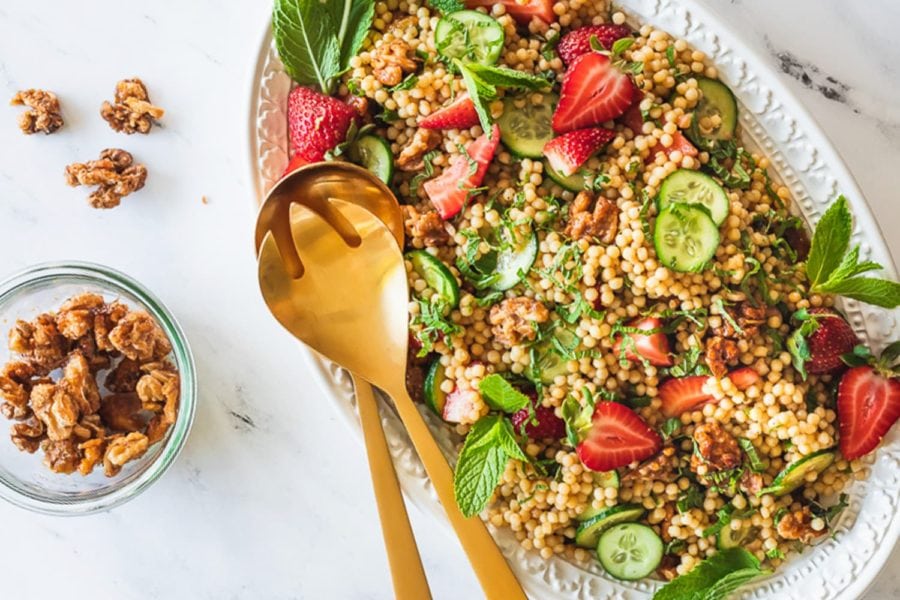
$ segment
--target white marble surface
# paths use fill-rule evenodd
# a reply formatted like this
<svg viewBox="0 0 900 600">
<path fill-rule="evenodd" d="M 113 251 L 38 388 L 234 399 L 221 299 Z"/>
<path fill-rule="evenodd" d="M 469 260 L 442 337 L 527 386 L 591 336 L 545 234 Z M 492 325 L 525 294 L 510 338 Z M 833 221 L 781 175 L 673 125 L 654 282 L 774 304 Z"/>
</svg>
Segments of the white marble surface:
<svg viewBox="0 0 900 600">
<path fill-rule="evenodd" d="M 2 529 L 0 598 L 16 598 L 229 599 L 386 599 L 392 594 L 362 451 L 297 365 L 298 348 L 269 317 L 256 292 L 251 246 L 251 194 L 244 162 L 249 81 L 269 1 L 158 0 L 151 3 L 48 0 L 42 3 L 0 2 L 0 97 L 30 86 L 54 89 L 62 98 L 67 127 L 52 137 L 22 137 L 14 126 L 16 108 L 0 110 L 0 272 L 5 274 L 41 260 L 90 259 L 124 270 L 154 289 L 179 317 L 194 347 L 202 386 L 196 424 L 182 456 L 165 478 L 136 500 L 109 513 L 86 518 L 62 519 L 34 515 L 0 504 Z M 845 157 L 878 217 L 895 257 L 900 257 L 900 203 L 895 192 L 900 188 L 900 49 L 895 40 L 900 8 L 895 0 L 856 2 L 836 0 L 704 0 L 784 74 Z M 128 149 L 151 170 L 146 188 L 112 212 L 96 212 L 85 206 L 85 191 L 66 188 L 61 174 L 67 162 L 95 158 L 100 149 L 114 145 Z M 475 599 L 481 596 L 457 544 L 436 524 L 412 511 L 435 599 Z M 153 99 L 168 110 L 164 127 L 146 137 L 115 135 L 96 114 L 118 79 L 138 75 L 148 83 Z M 896 552 L 867 598 L 900 598 L 900 552 Z"/>
</svg>

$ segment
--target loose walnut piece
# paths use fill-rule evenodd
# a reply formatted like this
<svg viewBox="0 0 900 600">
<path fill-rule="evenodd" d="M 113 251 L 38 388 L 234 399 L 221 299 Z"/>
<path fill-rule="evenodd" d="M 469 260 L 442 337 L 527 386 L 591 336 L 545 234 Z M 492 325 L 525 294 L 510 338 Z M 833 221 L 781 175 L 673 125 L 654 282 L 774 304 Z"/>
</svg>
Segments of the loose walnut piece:
<svg viewBox="0 0 900 600">
<path fill-rule="evenodd" d="M 146 426 L 146 419 L 141 417 L 142 404 L 140 399 L 135 393 L 122 393 L 108 396 L 103 399 L 99 412 L 103 422 L 110 430 L 128 432 L 140 431 Z"/>
<path fill-rule="evenodd" d="M 71 340 L 76 340 L 86 335 L 93 326 L 94 313 L 105 305 L 103 297 L 98 294 L 90 293 L 85 293 L 70 299 L 61 306 L 56 318 L 57 328 L 63 336 Z"/>
<path fill-rule="evenodd" d="M 776 527 L 776 530 L 779 536 L 787 540 L 799 540 L 805 544 L 811 543 L 814 539 L 827 533 L 827 527 L 823 527 L 819 530 L 813 529 L 812 525 L 813 517 L 809 506 L 804 506 L 799 510 L 790 512 L 783 516 Z"/>
<path fill-rule="evenodd" d="M 0 407 L 0 415 L 1 415 L 10 420 L 23 420 L 29 418 L 33 413 L 29 406 L 18 406 L 5 401 Z"/>
<path fill-rule="evenodd" d="M 27 358 L 40 374 L 46 374 L 59 366 L 64 360 L 69 348 L 69 342 L 59 332 L 54 317 L 48 314 L 41 314 L 33 322 L 17 321 L 9 336 L 9 349 Z"/>
<path fill-rule="evenodd" d="M 116 436 L 109 438 L 109 442 L 104 455 L 104 472 L 107 477 L 111 477 L 117 475 L 120 471 L 123 465 L 130 461 L 138 459 L 146 452 L 149 446 L 149 441 L 147 436 L 139 432 L 133 432 L 123 436 Z"/>
<path fill-rule="evenodd" d="M 20 407 L 27 405 L 32 385 L 32 379 L 36 374 L 34 369 L 30 363 L 19 361 L 14 361 L 6 364 L 0 372 L 0 396 L 9 403 L 15 406 Z"/>
<path fill-rule="evenodd" d="M 107 121 L 113 130 L 127 134 L 140 133 L 145 134 L 149 132 L 153 124 L 163 117 L 164 109 L 153 105 L 150 101 L 146 87 L 140 79 L 134 78 L 117 82 L 114 103 L 106 101 L 102 104 L 100 113 L 103 119 Z"/>
<path fill-rule="evenodd" d="M 697 468 L 701 465 L 705 466 L 707 472 L 719 472 L 734 469 L 742 463 L 742 456 L 740 448 L 734 437 L 730 434 L 717 422 L 712 421 L 699 424 L 695 429 L 693 435 L 696 451 L 691 457 L 691 470 L 699 474 L 704 474 Z"/>
<path fill-rule="evenodd" d="M 441 134 L 436 130 L 424 129 L 417 129 L 412 139 L 403 148 L 397 158 L 396 165 L 398 169 L 405 171 L 416 171 L 421 170 L 424 166 L 424 155 L 438 146 L 442 139 Z"/>
<path fill-rule="evenodd" d="M 86 359 L 80 353 L 72 353 L 63 371 L 63 376 L 57 384 L 61 391 L 69 396 L 76 405 L 80 415 L 89 415 L 97 412 L 100 406 L 100 395 L 96 381 L 93 376 Z"/>
<path fill-rule="evenodd" d="M 678 464 L 678 460 L 674 446 L 670 445 L 666 445 L 657 455 L 642 463 L 635 469 L 625 474 L 622 478 L 623 481 L 638 480 L 671 482 L 677 479 L 676 472 L 676 468 Z"/>
<path fill-rule="evenodd" d="M 109 334 L 118 323 L 129 311 L 127 306 L 117 301 L 114 301 L 109 304 L 99 313 L 95 316 L 94 327 L 95 340 L 97 349 L 104 352 L 114 351 L 115 349 L 109 339 Z"/>
<path fill-rule="evenodd" d="M 389 42 L 380 44 L 372 52 L 371 61 L 374 77 L 385 86 L 396 86 L 403 80 L 404 74 L 415 71 L 417 66 L 415 61 L 409 57 L 411 49 L 408 43 L 401 39 L 395 39 Z"/>
<path fill-rule="evenodd" d="M 565 229 L 565 234 L 572 239 L 581 239 L 596 240 L 604 244 L 611 244 L 615 239 L 618 228 L 619 212 L 618 207 L 615 202 L 601 196 L 595 200 L 593 211 L 590 207 L 594 201 L 592 195 L 586 191 L 581 191 L 570 204 L 568 215 L 568 222 Z"/>
<path fill-rule="evenodd" d="M 147 361 L 162 358 L 171 351 L 171 346 L 165 334 L 153 318 L 147 313 L 143 311 L 133 311 L 124 316 L 109 333 L 109 340 L 113 347 L 129 359 L 140 361 Z"/>
<path fill-rule="evenodd" d="M 420 212 L 412 205 L 403 205 L 404 225 L 407 235 L 413 245 L 418 247 L 415 241 L 420 239 L 423 246 L 432 247 L 444 245 L 449 242 L 450 236 L 446 229 L 444 222 L 435 211 Z"/>
<path fill-rule="evenodd" d="M 165 362 L 143 364 L 142 369 L 146 374 L 137 383 L 137 393 L 144 409 L 156 412 L 162 412 L 165 420 L 170 424 L 174 422 L 177 415 L 180 378 L 169 363 Z"/>
<path fill-rule="evenodd" d="M 19 115 L 18 122 L 20 129 L 27 135 L 39 132 L 50 134 L 56 131 L 64 124 L 61 114 L 59 100 L 54 93 L 42 90 L 31 89 L 20 91 L 11 99 L 10 104 L 15 106 L 22 105 L 26 106 L 30 109 Z"/>
<path fill-rule="evenodd" d="M 492 307 L 489 317 L 492 328 L 494 339 L 504 346 L 511 347 L 519 344 L 526 340 L 533 340 L 536 336 L 536 325 L 544 323 L 549 319 L 549 310 L 541 303 L 529 297 L 519 297 L 506 299 Z"/>
<path fill-rule="evenodd" d="M 705 353 L 705 362 L 714 376 L 718 378 L 722 378 L 727 374 L 729 365 L 736 365 L 740 355 L 740 351 L 737 343 L 733 340 L 719 336 L 715 336 L 706 340 Z"/>
<path fill-rule="evenodd" d="M 55 472 L 66 474 L 74 472 L 78 467 L 81 461 L 81 456 L 75 441 L 71 439 L 59 440 L 56 441 L 47 439 L 41 443 L 41 447 L 44 452 L 44 464 L 49 468 Z"/>
<path fill-rule="evenodd" d="M 717 333 L 725 337 L 734 338 L 749 338 L 758 334 L 761 326 L 765 324 L 767 319 L 767 308 L 764 306 L 755 306 L 751 303 L 744 300 L 731 309 L 725 308 L 731 318 L 722 318 L 722 326 Z M 740 330 L 735 329 L 734 324 L 736 324 Z"/>
<path fill-rule="evenodd" d="M 81 475 L 86 476 L 92 472 L 94 468 L 103 458 L 106 448 L 107 442 L 105 438 L 95 438 L 79 444 L 78 448 L 82 453 L 82 458 L 78 466 L 78 470 Z"/>
<path fill-rule="evenodd" d="M 26 421 L 13 424 L 11 428 L 11 439 L 15 446 L 21 451 L 30 453 L 34 453 L 39 447 L 42 441 L 45 437 L 43 424 L 33 416 Z"/>
<path fill-rule="evenodd" d="M 60 386 L 53 384 L 39 384 L 33 387 L 31 398 L 31 405 L 36 417 L 42 421 L 46 427 L 48 437 L 55 442 L 67 439 L 72 435 L 73 428 L 78 422 L 81 415 L 76 399 Z"/>
<path fill-rule="evenodd" d="M 89 203 L 93 208 L 104 209 L 114 208 L 119 205 L 122 198 L 142 188 L 146 182 L 147 170 L 143 164 L 134 164 L 132 154 L 120 149 L 106 149 L 101 152 L 99 160 L 71 164 L 66 167 L 65 175 L 67 184 L 71 186 L 99 186 L 88 196 Z"/>
<path fill-rule="evenodd" d="M 114 369 L 107 374 L 105 381 L 105 387 L 112 392 L 117 393 L 130 393 L 135 391 L 138 382 L 144 374 L 141 369 L 141 364 L 125 357 Z"/>
</svg>

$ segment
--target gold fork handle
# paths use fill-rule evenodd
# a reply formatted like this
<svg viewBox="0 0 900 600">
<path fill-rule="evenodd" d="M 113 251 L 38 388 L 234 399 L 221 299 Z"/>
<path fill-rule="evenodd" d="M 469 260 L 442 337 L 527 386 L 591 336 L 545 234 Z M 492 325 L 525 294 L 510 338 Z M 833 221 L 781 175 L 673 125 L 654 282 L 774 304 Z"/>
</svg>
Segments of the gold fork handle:
<svg viewBox="0 0 900 600">
<path fill-rule="evenodd" d="M 453 491 L 453 473 L 430 431 L 406 390 L 405 385 L 400 384 L 399 389 L 388 391 L 440 500 L 488 600 L 527 600 L 525 593 L 481 519 L 477 517 L 466 518 L 458 508 Z"/>
<path fill-rule="evenodd" d="M 396 600 L 431 600 L 431 595 L 406 509 L 401 490 L 390 454 L 388 445 L 379 415 L 376 401 L 370 384 L 353 375 L 360 418 L 363 430 L 369 465 L 385 546 L 387 553 Z"/>
</svg>

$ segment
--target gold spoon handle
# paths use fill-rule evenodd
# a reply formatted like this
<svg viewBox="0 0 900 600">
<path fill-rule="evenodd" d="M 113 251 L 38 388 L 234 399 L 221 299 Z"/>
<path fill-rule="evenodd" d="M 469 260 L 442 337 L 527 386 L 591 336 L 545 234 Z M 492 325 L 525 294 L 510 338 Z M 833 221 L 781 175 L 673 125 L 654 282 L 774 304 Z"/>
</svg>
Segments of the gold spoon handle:
<svg viewBox="0 0 900 600">
<path fill-rule="evenodd" d="M 390 394 L 407 431 L 452 525 L 488 600 L 527 600 L 525 593 L 481 519 L 477 517 L 467 518 L 459 510 L 453 493 L 453 473 L 433 436 L 403 385 Z"/>
<path fill-rule="evenodd" d="M 396 600 L 431 600 L 431 595 L 413 533 L 378 411 L 377 404 L 370 384 L 353 375 L 360 418 L 363 430 L 369 465 L 385 546 L 389 562 Z"/>
</svg>

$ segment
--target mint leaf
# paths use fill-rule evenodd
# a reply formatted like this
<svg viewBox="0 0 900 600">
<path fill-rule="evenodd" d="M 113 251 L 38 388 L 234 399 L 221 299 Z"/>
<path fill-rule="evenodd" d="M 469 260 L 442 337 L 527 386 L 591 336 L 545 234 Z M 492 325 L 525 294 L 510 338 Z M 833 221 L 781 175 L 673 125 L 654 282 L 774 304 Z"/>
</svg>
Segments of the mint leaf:
<svg viewBox="0 0 900 600">
<path fill-rule="evenodd" d="M 326 2 L 306 0 L 315 6 L 325 8 L 330 14 L 333 24 L 338 27 L 337 38 L 340 45 L 340 73 L 349 68 L 350 60 L 357 55 L 373 23 L 375 0 L 326 0 Z"/>
<path fill-rule="evenodd" d="M 475 423 L 467 436 L 460 454 L 454 474 L 454 494 L 457 504 L 464 515 L 468 517 L 478 514 L 486 507 L 500 479 L 508 461 L 507 451 L 501 446 L 499 437 L 502 426 L 502 417 L 488 415 Z"/>
<path fill-rule="evenodd" d="M 466 7 L 461 0 L 427 0 L 428 5 L 442 14 L 445 15 L 462 10 Z"/>
<path fill-rule="evenodd" d="M 611 49 L 610 49 L 614 59 L 630 48 L 635 42 L 635 38 L 631 37 L 625 37 L 617 40 L 613 43 Z"/>
<path fill-rule="evenodd" d="M 510 413 L 515 412 L 524 408 L 530 404 L 530 399 L 514 387 L 504 378 L 500 375 L 495 373 L 484 377 L 479 384 L 479 389 L 485 401 L 492 409 Z"/>
<path fill-rule="evenodd" d="M 539 90 L 549 87 L 550 83 L 546 78 L 510 68 L 492 65 L 486 65 L 472 62 L 464 64 L 464 68 L 476 77 L 483 84 L 520 90 Z"/>
<path fill-rule="evenodd" d="M 859 244 L 846 254 L 837 268 L 833 271 L 824 285 L 826 285 L 830 282 L 836 282 L 866 272 L 883 268 L 881 264 L 871 261 L 867 261 L 862 263 L 858 263 L 860 248 Z"/>
<path fill-rule="evenodd" d="M 719 552 L 715 555 L 704 560 L 691 571 L 676 578 L 662 588 L 653 596 L 653 600 L 719 600 L 753 578 L 770 573 L 770 571 L 760 569 L 760 564 L 754 555 L 742 548 L 731 548 Z"/>
<path fill-rule="evenodd" d="M 738 444 L 746 454 L 752 471 L 758 473 L 765 472 L 767 468 L 767 463 L 761 459 L 753 443 L 748 438 L 738 438 Z"/>
<path fill-rule="evenodd" d="M 730 524 L 735 508 L 733 504 L 727 504 L 716 513 L 717 521 L 702 531 L 702 535 L 705 537 L 712 535 L 717 535 L 726 526 Z"/>
<path fill-rule="evenodd" d="M 886 280 L 864 277 L 853 277 L 848 279 L 832 282 L 817 286 L 816 290 L 821 292 L 837 294 L 880 307 L 892 309 L 900 305 L 900 283 Z"/>
<path fill-rule="evenodd" d="M 339 24 L 334 23 L 330 10 L 322 11 L 323 4 L 317 1 L 307 0 L 276 0 L 273 13 L 273 33 L 277 50 L 288 74 L 301 85 L 317 85 L 323 93 L 329 93 L 334 80 L 341 69 L 341 41 L 338 36 Z M 337 1 L 329 0 L 329 5 Z"/>
<path fill-rule="evenodd" d="M 776 547 L 766 551 L 766 556 L 771 559 L 784 559 L 785 555 L 783 551 Z"/>
<path fill-rule="evenodd" d="M 471 71 L 466 67 L 470 66 L 456 60 L 454 62 L 462 75 L 463 81 L 476 109 L 482 129 L 486 132 L 492 132 L 492 120 L 489 108 L 489 102 L 497 97 L 497 92 L 496 88 L 482 81 Z"/>
<path fill-rule="evenodd" d="M 676 505 L 678 512 L 682 514 L 693 508 L 697 508 L 703 505 L 704 498 L 704 494 L 697 485 L 692 484 L 681 494 L 677 500 Z"/>
<path fill-rule="evenodd" d="M 698 597 L 698 600 L 720 600 L 726 598 L 729 594 L 758 576 L 772 572 L 770 570 L 763 571 L 756 567 L 749 567 L 732 572 L 724 576 Z"/>
<path fill-rule="evenodd" d="M 398 84 L 392 87 L 388 88 L 388 92 L 392 93 L 398 91 L 410 90 L 417 84 L 418 80 L 418 76 L 411 73 L 406 77 Z"/>
<path fill-rule="evenodd" d="M 664 441 L 673 437 L 681 428 L 682 424 L 680 418 L 673 417 L 666 420 L 660 428 L 660 434 Z"/>
<path fill-rule="evenodd" d="M 840 265 L 849 245 L 852 228 L 852 219 L 845 196 L 841 195 L 829 208 L 825 213 L 815 229 L 807 262 L 806 270 L 810 283 L 814 286 L 825 282 L 836 268 Z"/>
<path fill-rule="evenodd" d="M 511 422 L 504 417 L 501 422 L 502 426 L 498 434 L 498 438 L 499 444 L 509 458 L 525 462 L 530 462 L 529 458 L 520 447 L 515 435 L 514 429 Z"/>
</svg>

